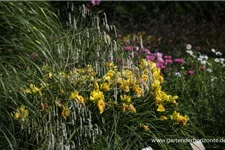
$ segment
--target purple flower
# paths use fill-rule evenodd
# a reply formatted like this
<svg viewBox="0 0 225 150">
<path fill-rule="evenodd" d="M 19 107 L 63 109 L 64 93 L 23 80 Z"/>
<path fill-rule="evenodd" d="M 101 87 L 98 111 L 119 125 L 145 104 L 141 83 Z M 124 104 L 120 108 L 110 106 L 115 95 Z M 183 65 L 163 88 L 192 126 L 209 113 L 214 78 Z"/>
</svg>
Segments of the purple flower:
<svg viewBox="0 0 225 150">
<path fill-rule="evenodd" d="M 91 1 L 93 5 L 93 6 L 98 5 L 100 4 L 100 0 L 93 0 Z"/>
<path fill-rule="evenodd" d="M 180 63 L 184 63 L 184 59 L 178 58 L 173 60 L 175 61 L 173 62 Z"/>
</svg>

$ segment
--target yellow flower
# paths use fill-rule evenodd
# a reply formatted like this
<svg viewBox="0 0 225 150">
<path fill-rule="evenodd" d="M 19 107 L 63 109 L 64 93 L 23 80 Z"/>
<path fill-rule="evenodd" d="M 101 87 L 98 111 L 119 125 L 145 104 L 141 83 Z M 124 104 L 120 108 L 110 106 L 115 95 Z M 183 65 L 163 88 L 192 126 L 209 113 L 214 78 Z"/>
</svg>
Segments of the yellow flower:
<svg viewBox="0 0 225 150">
<path fill-rule="evenodd" d="M 90 96 L 90 100 L 93 101 L 104 100 L 104 96 L 103 92 L 94 90 L 94 91 L 91 92 Z"/>
<path fill-rule="evenodd" d="M 183 116 L 179 114 L 181 113 L 177 113 L 175 110 L 171 116 L 170 115 L 171 119 L 172 120 L 173 120 L 177 122 L 177 123 L 181 123 L 184 127 L 185 126 L 187 122 L 189 119 L 189 117 L 187 115 Z"/>
<path fill-rule="evenodd" d="M 144 129 L 144 131 L 150 131 L 150 130 L 148 126 L 149 125 L 145 125 L 141 124 L 140 127 Z"/>
<path fill-rule="evenodd" d="M 33 94 L 32 93 L 30 89 L 26 89 L 25 92 L 25 93 L 29 94 Z"/>
<path fill-rule="evenodd" d="M 71 92 L 70 99 L 74 100 L 77 99 L 79 103 L 84 103 L 84 99 L 83 96 L 79 95 L 79 92 L 78 91 L 74 91 L 72 94 Z"/>
<path fill-rule="evenodd" d="M 124 103 L 122 103 L 122 111 L 125 112 L 128 107 L 128 105 Z"/>
<path fill-rule="evenodd" d="M 107 62 L 105 65 L 105 66 L 110 68 L 111 69 L 117 69 L 117 65 L 116 67 L 112 62 Z"/>
<path fill-rule="evenodd" d="M 169 99 L 172 103 L 176 104 L 176 101 L 179 97 L 176 95 L 177 96 L 173 96 L 169 95 Z"/>
<path fill-rule="evenodd" d="M 165 116 L 161 116 L 160 119 L 163 121 L 169 119 Z"/>
<path fill-rule="evenodd" d="M 153 69 L 157 67 L 156 65 L 157 64 L 151 61 L 150 62 L 151 69 Z"/>
<path fill-rule="evenodd" d="M 77 98 L 78 94 L 79 94 L 78 91 L 73 91 L 75 92 L 71 93 L 70 98 L 71 99 L 73 100 Z"/>
<path fill-rule="evenodd" d="M 155 96 L 155 103 L 157 104 L 161 102 L 162 101 L 161 92 L 162 91 L 156 91 Z"/>
<path fill-rule="evenodd" d="M 149 76 L 145 74 L 142 75 L 140 80 L 144 82 L 147 82 L 149 78 Z"/>
<path fill-rule="evenodd" d="M 125 70 L 124 74 L 125 78 L 130 79 L 132 75 L 132 72 L 129 70 Z"/>
<path fill-rule="evenodd" d="M 30 88 L 32 92 L 32 93 L 36 94 L 38 92 L 41 97 L 42 95 L 41 90 L 34 85 L 32 84 L 30 84 Z"/>
<path fill-rule="evenodd" d="M 169 102 L 171 102 L 171 103 L 176 105 L 177 106 L 178 106 L 178 102 L 177 104 L 176 100 L 173 100 Z"/>
<path fill-rule="evenodd" d="M 14 115 L 14 119 L 16 119 L 16 120 L 20 118 L 21 115 L 17 112 L 15 112 Z"/>
<path fill-rule="evenodd" d="M 29 115 L 29 113 L 27 109 L 24 105 L 20 106 L 20 108 L 16 108 L 18 109 L 11 114 L 12 115 L 14 119 L 19 120 L 25 121 L 25 120 Z"/>
<path fill-rule="evenodd" d="M 180 116 L 180 113 L 177 113 L 175 110 L 172 115 L 170 115 L 171 120 L 177 121 Z"/>
<path fill-rule="evenodd" d="M 119 88 L 123 90 L 125 92 L 129 92 L 130 90 L 130 89 L 129 85 L 123 84 L 122 85 L 121 84 Z"/>
<path fill-rule="evenodd" d="M 120 76 L 117 80 L 117 84 L 122 85 L 123 85 L 123 80 Z"/>
<path fill-rule="evenodd" d="M 136 110 L 132 104 L 129 104 L 128 109 L 130 112 L 136 113 Z"/>
<path fill-rule="evenodd" d="M 94 90 L 98 91 L 99 90 L 99 86 L 97 82 L 94 82 Z"/>
<path fill-rule="evenodd" d="M 153 81 L 151 86 L 152 86 L 153 89 L 157 90 L 161 90 L 161 88 L 160 81 L 158 80 L 154 80 L 156 81 Z"/>
<path fill-rule="evenodd" d="M 100 114 L 102 114 L 104 110 L 105 106 L 105 104 L 103 100 L 99 100 L 97 103 L 98 108 L 100 112 Z"/>
<path fill-rule="evenodd" d="M 142 92 L 142 88 L 141 88 L 137 85 L 135 86 L 134 86 L 133 90 L 134 90 L 137 97 L 141 97 L 143 90 Z"/>
<path fill-rule="evenodd" d="M 186 115 L 184 116 L 182 116 L 178 118 L 179 122 L 184 126 L 186 125 L 189 119 L 190 118 Z"/>
<path fill-rule="evenodd" d="M 166 111 L 165 110 L 164 106 L 161 104 L 159 104 L 157 110 L 157 111 L 162 112 Z"/>
<path fill-rule="evenodd" d="M 144 59 L 141 59 L 141 61 L 139 67 L 139 68 L 144 69 L 142 68 L 148 67 L 148 61 Z"/>
<path fill-rule="evenodd" d="M 168 101 L 169 100 L 169 96 L 163 91 L 161 91 L 161 96 L 163 101 L 164 100 Z"/>
<path fill-rule="evenodd" d="M 51 80 L 52 77 L 52 73 L 50 72 L 49 71 L 48 75 Z"/>
<path fill-rule="evenodd" d="M 39 90 L 35 85 L 31 84 L 30 85 L 30 89 L 31 89 L 33 93 L 37 93 Z"/>
<path fill-rule="evenodd" d="M 126 95 L 120 95 L 120 98 L 122 102 L 129 104 L 131 101 L 131 97 Z"/>
<path fill-rule="evenodd" d="M 68 116 L 69 116 L 71 112 L 68 108 L 69 107 L 62 106 L 62 114 L 61 112 L 62 117 L 66 120 Z"/>
<path fill-rule="evenodd" d="M 111 82 L 111 77 L 109 76 L 105 76 L 104 79 L 105 80 L 109 82 L 110 80 Z"/>
<path fill-rule="evenodd" d="M 105 91 L 109 91 L 110 90 L 110 86 L 109 83 L 103 83 L 100 85 L 101 89 L 101 90 Z"/>
<path fill-rule="evenodd" d="M 115 71 L 111 70 L 109 70 L 106 74 L 106 76 L 111 78 L 114 77 L 115 73 Z"/>
</svg>

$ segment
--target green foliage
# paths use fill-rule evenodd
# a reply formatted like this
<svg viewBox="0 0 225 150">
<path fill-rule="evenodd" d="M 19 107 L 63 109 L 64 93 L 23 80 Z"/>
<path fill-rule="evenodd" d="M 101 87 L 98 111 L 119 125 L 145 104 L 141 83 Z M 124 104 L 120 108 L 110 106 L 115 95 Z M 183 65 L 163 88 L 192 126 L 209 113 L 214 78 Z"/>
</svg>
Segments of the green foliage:
<svg viewBox="0 0 225 150">
<path fill-rule="evenodd" d="M 178 94 L 180 98 L 180 109 L 188 114 L 191 118 L 193 124 L 194 124 L 204 132 L 204 135 L 200 135 L 196 134 L 199 138 L 213 138 L 222 139 L 225 131 L 223 127 L 225 123 L 221 118 L 225 117 L 224 116 L 225 108 L 224 110 L 225 105 L 224 100 L 224 88 L 225 80 L 224 75 L 225 71 L 222 65 L 214 61 L 214 58 L 212 58 L 207 62 L 211 65 L 206 67 L 213 72 L 207 70 L 203 71 L 198 69 L 203 66 L 195 59 L 188 57 L 188 58 L 184 66 L 184 70 L 188 67 L 195 71 L 195 74 L 191 76 L 175 77 L 172 72 L 165 84 L 164 87 L 168 92 L 173 92 Z M 224 148 L 222 143 L 204 143 L 205 147 L 209 149 L 222 149 Z M 181 71 L 181 66 L 177 66 L 178 71 Z"/>
</svg>

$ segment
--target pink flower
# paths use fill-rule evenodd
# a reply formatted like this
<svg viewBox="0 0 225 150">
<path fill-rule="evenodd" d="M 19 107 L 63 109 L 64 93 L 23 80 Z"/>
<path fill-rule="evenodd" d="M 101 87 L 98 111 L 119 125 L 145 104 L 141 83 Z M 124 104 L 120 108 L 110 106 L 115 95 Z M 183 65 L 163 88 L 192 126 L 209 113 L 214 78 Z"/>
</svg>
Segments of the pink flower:
<svg viewBox="0 0 225 150">
<path fill-rule="evenodd" d="M 165 62 L 168 64 L 172 64 L 174 62 L 170 59 L 166 59 Z"/>
<path fill-rule="evenodd" d="M 91 1 L 93 5 L 93 6 L 98 5 L 100 4 L 100 0 L 93 0 Z"/>
<path fill-rule="evenodd" d="M 172 56 L 168 55 L 164 56 L 165 59 L 172 59 Z"/>
<path fill-rule="evenodd" d="M 136 51 L 139 51 L 139 47 L 137 46 L 135 47 Z"/>
<path fill-rule="evenodd" d="M 184 59 L 178 58 L 173 60 L 175 61 L 173 62 L 180 63 L 184 63 Z"/>
<path fill-rule="evenodd" d="M 161 69 L 164 69 L 165 67 L 163 63 L 157 63 L 156 66 Z"/>
<path fill-rule="evenodd" d="M 144 48 L 141 52 L 143 53 L 150 54 L 150 53 L 149 49 Z"/>
<path fill-rule="evenodd" d="M 163 54 L 164 53 L 156 52 L 156 55 L 158 58 L 162 58 Z"/>
<path fill-rule="evenodd" d="M 132 48 L 131 46 L 125 46 L 124 49 L 125 51 L 129 51 L 133 49 Z"/>
<path fill-rule="evenodd" d="M 157 61 L 158 63 L 162 63 L 163 65 L 164 61 L 162 58 L 158 58 Z"/>
<path fill-rule="evenodd" d="M 193 75 L 194 73 L 194 71 L 190 70 L 189 69 L 188 74 Z"/>
<path fill-rule="evenodd" d="M 154 61 L 155 57 L 156 56 L 151 54 L 146 56 L 146 60 Z"/>
</svg>

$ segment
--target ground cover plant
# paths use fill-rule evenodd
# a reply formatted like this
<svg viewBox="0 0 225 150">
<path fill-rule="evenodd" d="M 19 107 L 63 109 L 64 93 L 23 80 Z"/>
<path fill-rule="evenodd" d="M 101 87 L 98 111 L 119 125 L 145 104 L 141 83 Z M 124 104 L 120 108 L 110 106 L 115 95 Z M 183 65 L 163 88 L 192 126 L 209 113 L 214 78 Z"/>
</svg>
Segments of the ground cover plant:
<svg viewBox="0 0 225 150">
<path fill-rule="evenodd" d="M 185 57 L 179 58 L 161 53 L 157 48 L 160 43 L 160 38 L 152 36 L 144 37 L 144 32 L 135 35 L 131 34 L 127 36 L 118 34 L 115 26 L 109 24 L 106 15 L 99 17 L 84 5 L 76 6 L 71 3 L 66 3 L 65 24 L 61 22 L 55 10 L 46 2 L 1 2 L 0 9 L 1 26 L 0 47 L 0 85 L 1 106 L 0 149 L 94 149 L 98 150 L 103 149 L 132 150 L 150 146 L 154 149 L 185 149 L 190 149 L 190 143 L 154 142 L 153 139 L 198 138 L 222 138 L 224 133 L 224 122 L 221 118 L 224 114 L 223 90 L 224 80 L 224 62 L 223 55 L 218 50 L 212 49 L 212 54 L 215 54 L 215 58 L 209 58 L 205 55 L 193 51 L 190 44 L 185 47 L 187 51 Z M 211 149 L 222 149 L 222 144 L 205 145 Z M 100 1 L 93 1 L 92 6 L 97 5 Z"/>
</svg>

